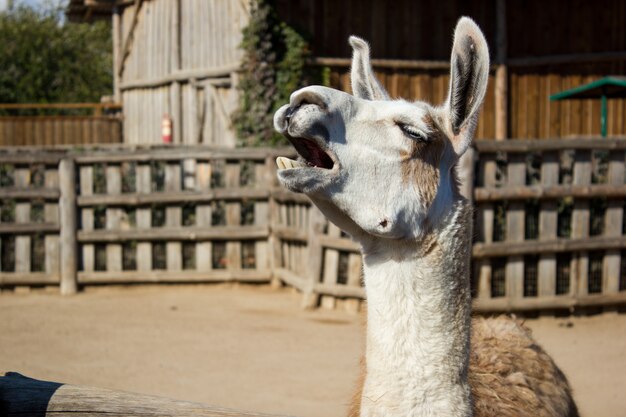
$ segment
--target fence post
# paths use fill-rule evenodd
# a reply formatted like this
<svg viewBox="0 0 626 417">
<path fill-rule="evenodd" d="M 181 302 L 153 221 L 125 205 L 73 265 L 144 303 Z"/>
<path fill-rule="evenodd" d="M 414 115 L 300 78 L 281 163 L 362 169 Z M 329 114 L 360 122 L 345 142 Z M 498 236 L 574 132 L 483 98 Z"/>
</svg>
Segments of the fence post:
<svg viewBox="0 0 626 417">
<path fill-rule="evenodd" d="M 60 242 L 61 272 L 60 291 L 62 295 L 69 295 L 77 293 L 77 242 L 76 235 L 77 231 L 76 188 L 75 163 L 73 159 L 68 157 L 61 160 L 59 166 L 59 174 L 60 196 L 59 204 L 60 214 Z"/>
<path fill-rule="evenodd" d="M 303 308 L 311 308 L 316 307 L 319 301 L 319 295 L 315 291 L 315 284 L 319 282 L 322 273 L 323 249 L 319 238 L 322 233 L 325 220 L 324 216 L 318 208 L 312 204 L 310 208 L 309 217 L 309 225 L 307 245 L 308 253 L 306 283 L 303 289 L 303 300 L 302 304 Z"/>
</svg>

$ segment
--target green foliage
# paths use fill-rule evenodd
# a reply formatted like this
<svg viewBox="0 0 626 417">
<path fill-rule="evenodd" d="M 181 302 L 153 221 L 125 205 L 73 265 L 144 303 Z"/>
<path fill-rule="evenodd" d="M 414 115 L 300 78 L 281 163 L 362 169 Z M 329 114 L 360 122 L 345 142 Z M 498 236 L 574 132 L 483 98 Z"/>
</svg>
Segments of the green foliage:
<svg viewBox="0 0 626 417">
<path fill-rule="evenodd" d="M 243 39 L 240 46 L 244 52 L 241 77 L 239 85 L 240 95 L 239 109 L 234 115 L 234 123 L 241 145 L 248 146 L 263 145 L 268 146 L 285 144 L 285 139 L 274 132 L 272 119 L 275 111 L 282 105 L 288 102 L 291 93 L 305 85 L 320 79 L 321 75 L 305 67 L 306 60 L 310 56 L 309 45 L 305 37 L 279 19 L 271 0 L 252 0 L 251 17 L 248 25 L 243 31 Z"/>
<path fill-rule="evenodd" d="M 9 103 L 87 102 L 98 102 L 102 95 L 111 94 L 112 86 L 112 69 L 111 32 L 109 24 L 101 21 L 93 24 L 65 23 L 60 5 L 43 11 L 24 6 L 19 6 L 11 11 L 0 13 L 0 39 L 4 40 L 0 53 L 0 102 Z"/>
</svg>

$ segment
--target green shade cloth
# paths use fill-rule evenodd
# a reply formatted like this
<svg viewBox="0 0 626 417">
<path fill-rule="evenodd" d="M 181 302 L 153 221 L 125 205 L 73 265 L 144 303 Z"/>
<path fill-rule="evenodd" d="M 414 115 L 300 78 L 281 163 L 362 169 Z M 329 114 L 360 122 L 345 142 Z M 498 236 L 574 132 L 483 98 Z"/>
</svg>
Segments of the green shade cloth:
<svg viewBox="0 0 626 417">
<path fill-rule="evenodd" d="M 595 81 L 567 90 L 551 95 L 549 100 L 576 99 L 586 99 L 601 98 L 601 134 L 604 138 L 607 134 L 607 98 L 626 98 L 626 77 L 616 76 L 608 76 Z"/>
<path fill-rule="evenodd" d="M 626 98 L 626 77 L 608 76 L 584 85 L 583 85 L 554 94 L 550 96 L 550 100 L 573 99 L 577 99 L 600 98 L 605 95 L 608 98 Z"/>
</svg>

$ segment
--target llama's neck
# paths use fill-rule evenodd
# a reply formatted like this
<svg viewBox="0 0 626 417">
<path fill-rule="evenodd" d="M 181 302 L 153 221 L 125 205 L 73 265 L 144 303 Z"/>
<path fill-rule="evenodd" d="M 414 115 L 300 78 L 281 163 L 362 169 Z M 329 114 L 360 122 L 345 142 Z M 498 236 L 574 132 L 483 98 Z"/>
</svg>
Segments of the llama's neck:
<svg viewBox="0 0 626 417">
<path fill-rule="evenodd" d="M 368 304 L 367 348 L 366 353 L 367 371 L 362 400 L 362 416 L 408 416 L 471 417 L 471 404 L 467 373 L 469 357 L 470 303 L 469 287 L 470 209 L 466 202 L 458 202 L 440 229 L 414 246 L 405 244 L 394 247 L 383 243 L 364 246 L 364 273 Z"/>
</svg>

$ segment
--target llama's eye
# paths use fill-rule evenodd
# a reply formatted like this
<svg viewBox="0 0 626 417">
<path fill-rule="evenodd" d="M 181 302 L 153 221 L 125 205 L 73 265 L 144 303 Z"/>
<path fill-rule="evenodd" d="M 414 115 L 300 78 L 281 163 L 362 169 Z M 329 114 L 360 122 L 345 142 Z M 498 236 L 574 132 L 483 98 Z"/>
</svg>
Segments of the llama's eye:
<svg viewBox="0 0 626 417">
<path fill-rule="evenodd" d="M 401 123 L 398 123 L 397 125 L 405 135 L 412 139 L 419 141 L 426 142 L 428 139 L 425 134 L 419 131 L 415 128 L 413 126 Z"/>
</svg>

